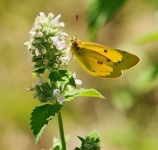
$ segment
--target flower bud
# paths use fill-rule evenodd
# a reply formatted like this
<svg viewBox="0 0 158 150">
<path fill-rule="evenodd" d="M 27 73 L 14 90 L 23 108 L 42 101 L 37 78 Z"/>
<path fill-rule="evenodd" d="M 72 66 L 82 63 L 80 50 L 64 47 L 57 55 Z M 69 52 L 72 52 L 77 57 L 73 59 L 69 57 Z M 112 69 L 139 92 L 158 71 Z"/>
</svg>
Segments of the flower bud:
<svg viewBox="0 0 158 150">
<path fill-rule="evenodd" d="M 55 89 L 53 92 L 53 94 L 55 97 L 59 97 L 60 95 L 60 90 L 59 89 Z"/>
<path fill-rule="evenodd" d="M 36 37 L 42 37 L 43 35 L 43 34 L 40 30 L 38 33 L 37 31 Z"/>
<path fill-rule="evenodd" d="M 54 18 L 54 14 L 53 13 L 49 13 L 48 16 L 48 17 L 50 20 Z"/>
<path fill-rule="evenodd" d="M 65 98 L 64 96 L 59 96 L 58 98 L 57 96 L 57 101 L 61 104 L 64 102 Z"/>
</svg>

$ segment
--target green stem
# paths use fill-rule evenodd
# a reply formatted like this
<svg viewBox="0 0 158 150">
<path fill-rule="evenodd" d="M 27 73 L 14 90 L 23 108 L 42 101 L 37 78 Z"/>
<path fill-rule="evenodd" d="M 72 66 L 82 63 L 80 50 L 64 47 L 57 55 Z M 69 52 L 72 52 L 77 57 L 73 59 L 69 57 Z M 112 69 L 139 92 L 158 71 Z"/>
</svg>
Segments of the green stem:
<svg viewBox="0 0 158 150">
<path fill-rule="evenodd" d="M 62 150 L 66 150 L 66 146 L 65 139 L 63 126 L 61 114 L 61 111 L 59 111 L 58 116 L 58 121 L 59 125 L 60 135 L 62 146 Z"/>
</svg>

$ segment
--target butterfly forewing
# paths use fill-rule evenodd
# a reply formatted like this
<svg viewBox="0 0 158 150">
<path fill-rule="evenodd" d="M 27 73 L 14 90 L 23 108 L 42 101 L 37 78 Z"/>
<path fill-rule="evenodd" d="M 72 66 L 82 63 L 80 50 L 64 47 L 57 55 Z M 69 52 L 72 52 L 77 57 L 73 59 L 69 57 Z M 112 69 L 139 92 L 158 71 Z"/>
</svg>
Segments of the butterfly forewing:
<svg viewBox="0 0 158 150">
<path fill-rule="evenodd" d="M 115 63 L 121 70 L 124 70 L 130 68 L 134 66 L 138 63 L 140 59 L 137 56 L 125 51 L 122 51 L 117 49 L 111 48 L 107 46 L 99 44 L 89 42 L 79 41 L 79 45 L 77 45 L 83 49 L 88 49 L 92 51 L 94 51 L 105 56 Z"/>
</svg>

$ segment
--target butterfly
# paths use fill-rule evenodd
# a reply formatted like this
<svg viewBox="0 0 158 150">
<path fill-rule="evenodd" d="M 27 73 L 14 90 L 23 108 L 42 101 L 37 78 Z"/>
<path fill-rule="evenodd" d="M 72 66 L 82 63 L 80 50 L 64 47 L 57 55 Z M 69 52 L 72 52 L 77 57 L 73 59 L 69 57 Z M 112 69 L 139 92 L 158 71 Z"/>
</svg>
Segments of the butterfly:
<svg viewBox="0 0 158 150">
<path fill-rule="evenodd" d="M 78 40 L 76 38 L 72 38 L 71 41 L 71 47 L 70 49 L 72 53 L 78 61 L 82 68 L 89 74 L 93 76 L 105 78 L 117 78 L 121 76 L 122 74 L 122 70 L 125 70 L 130 68 L 136 65 L 140 60 L 137 56 L 128 52 L 120 50 L 103 45 L 95 43 Z"/>
</svg>

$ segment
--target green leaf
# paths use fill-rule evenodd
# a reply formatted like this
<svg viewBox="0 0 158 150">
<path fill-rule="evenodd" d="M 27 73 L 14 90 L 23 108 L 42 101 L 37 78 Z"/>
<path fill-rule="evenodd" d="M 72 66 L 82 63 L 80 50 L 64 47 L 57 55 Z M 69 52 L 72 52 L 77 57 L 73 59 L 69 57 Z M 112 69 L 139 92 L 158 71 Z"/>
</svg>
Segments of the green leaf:
<svg viewBox="0 0 158 150">
<path fill-rule="evenodd" d="M 46 68 L 47 67 L 43 67 L 34 71 L 33 72 L 37 74 L 43 74 Z"/>
<path fill-rule="evenodd" d="M 114 16 L 123 5 L 124 4 L 126 0 L 93 0 L 89 6 L 87 13 L 87 17 L 88 21 L 89 31 L 91 40 L 95 40 L 93 39 L 95 38 L 98 31 L 103 25 L 109 22 L 112 17 L 114 17 Z"/>
<path fill-rule="evenodd" d="M 35 108 L 32 112 L 31 115 L 31 120 L 30 118 L 31 122 L 30 121 L 31 128 L 32 132 L 33 130 L 33 135 L 35 136 L 36 140 L 36 142 L 38 142 L 41 135 L 44 129 L 48 123 L 56 113 L 57 113 L 61 110 L 62 106 L 63 105 L 58 104 L 50 105 L 51 104 L 47 104 L 45 105 L 44 105 L 36 107 Z"/>
<path fill-rule="evenodd" d="M 86 89 L 83 88 L 79 89 L 74 89 L 73 91 L 69 91 L 65 92 L 65 100 L 68 101 L 72 100 L 76 97 L 82 96 L 87 97 L 93 97 L 104 98 L 99 92 L 93 89 Z"/>
<path fill-rule="evenodd" d="M 62 81 L 62 77 L 66 74 L 66 70 L 58 70 L 60 71 L 55 70 L 57 71 L 52 71 L 49 75 L 49 79 L 52 81 L 57 82 L 58 81 Z"/>
<path fill-rule="evenodd" d="M 59 70 L 55 71 L 52 71 L 49 75 L 49 79 L 52 81 L 57 82 L 61 82 L 63 84 L 68 84 L 73 86 L 76 87 L 75 81 L 72 74 L 69 70 Z"/>
<path fill-rule="evenodd" d="M 76 88 L 76 84 L 73 76 L 72 76 L 68 79 L 70 80 L 66 83 Z"/>
</svg>

